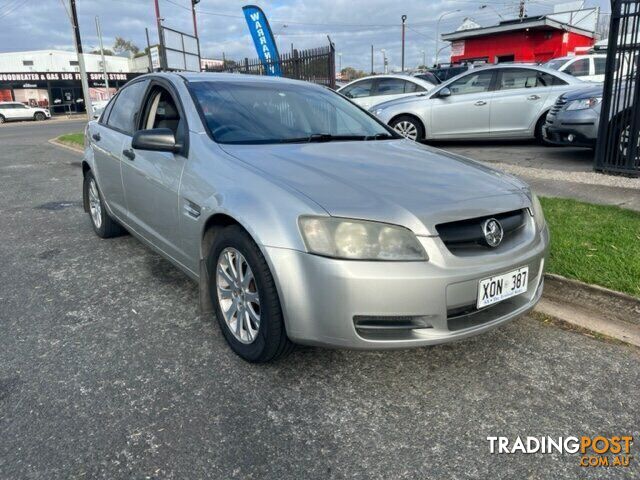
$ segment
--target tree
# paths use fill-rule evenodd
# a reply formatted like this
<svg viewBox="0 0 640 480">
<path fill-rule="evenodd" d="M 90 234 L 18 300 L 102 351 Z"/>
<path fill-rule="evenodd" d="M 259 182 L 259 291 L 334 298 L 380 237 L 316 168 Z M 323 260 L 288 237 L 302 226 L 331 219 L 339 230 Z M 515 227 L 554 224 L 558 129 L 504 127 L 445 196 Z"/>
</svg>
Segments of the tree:
<svg viewBox="0 0 640 480">
<path fill-rule="evenodd" d="M 356 79 L 361 78 L 367 75 L 364 71 L 360 70 L 356 70 L 355 68 L 349 66 L 344 68 L 341 71 L 341 78 L 344 80 L 352 80 Z"/>
<path fill-rule="evenodd" d="M 126 40 L 122 37 L 116 36 L 114 44 L 112 48 L 113 52 L 118 53 L 128 52 L 133 55 L 137 54 L 140 50 L 132 41 Z"/>
<path fill-rule="evenodd" d="M 113 56 L 113 51 L 105 48 L 103 51 L 105 56 Z M 101 54 L 101 53 L 100 49 L 94 49 L 94 50 L 90 52 L 93 54 Z"/>
</svg>

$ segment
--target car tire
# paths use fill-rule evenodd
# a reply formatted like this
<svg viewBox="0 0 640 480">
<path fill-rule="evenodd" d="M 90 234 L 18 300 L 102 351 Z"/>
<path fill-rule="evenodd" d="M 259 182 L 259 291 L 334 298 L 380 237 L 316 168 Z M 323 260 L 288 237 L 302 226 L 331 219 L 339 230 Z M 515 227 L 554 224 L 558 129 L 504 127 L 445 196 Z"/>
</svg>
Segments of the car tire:
<svg viewBox="0 0 640 480">
<path fill-rule="evenodd" d="M 44 113 L 40 112 L 36 112 L 34 115 L 34 121 L 43 121 L 46 119 L 46 115 Z"/>
<path fill-rule="evenodd" d="M 421 122 L 415 117 L 408 115 L 403 115 L 393 119 L 389 125 L 398 133 L 406 138 L 416 141 L 424 140 L 425 136 L 425 131 Z"/>
<path fill-rule="evenodd" d="M 218 322 L 225 338 L 233 351 L 245 360 L 254 363 L 266 363 L 286 356 L 293 350 L 294 345 L 287 336 L 279 298 L 273 277 L 262 253 L 248 233 L 238 225 L 232 225 L 223 228 L 216 233 L 207 261 L 210 277 L 210 295 Z M 242 272 L 237 276 L 236 271 Z"/>
<path fill-rule="evenodd" d="M 92 226 L 96 234 L 102 238 L 110 238 L 122 235 L 126 232 L 121 225 L 114 219 L 110 216 L 105 207 L 103 198 L 98 186 L 97 181 L 90 170 L 84 175 L 83 190 L 83 200 L 89 214 Z"/>
<path fill-rule="evenodd" d="M 538 120 L 536 124 L 534 132 L 535 138 L 538 143 L 543 146 L 554 146 L 544 138 L 543 131 L 543 127 L 546 121 L 547 114 L 543 114 Z"/>
<path fill-rule="evenodd" d="M 5 122 L 5 117 L 2 115 L 0 115 L 0 124 L 6 123 Z"/>
</svg>

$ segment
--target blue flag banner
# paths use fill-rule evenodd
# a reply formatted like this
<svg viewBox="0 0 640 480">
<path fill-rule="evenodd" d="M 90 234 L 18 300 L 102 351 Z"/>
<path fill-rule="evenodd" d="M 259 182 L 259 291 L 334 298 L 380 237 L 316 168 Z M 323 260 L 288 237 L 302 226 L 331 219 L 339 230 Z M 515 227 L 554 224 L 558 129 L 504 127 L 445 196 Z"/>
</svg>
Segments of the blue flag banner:
<svg viewBox="0 0 640 480">
<path fill-rule="evenodd" d="M 243 6 L 243 11 L 256 48 L 257 52 L 268 76 L 282 76 L 279 60 L 279 55 L 268 20 L 260 7 L 252 5 Z"/>
</svg>

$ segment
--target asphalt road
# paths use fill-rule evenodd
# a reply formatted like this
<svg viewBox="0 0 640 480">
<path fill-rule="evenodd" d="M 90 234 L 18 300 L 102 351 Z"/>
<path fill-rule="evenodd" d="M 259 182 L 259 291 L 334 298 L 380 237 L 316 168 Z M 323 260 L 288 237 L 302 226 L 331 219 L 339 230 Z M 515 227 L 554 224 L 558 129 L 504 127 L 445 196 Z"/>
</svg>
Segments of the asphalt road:
<svg viewBox="0 0 640 480">
<path fill-rule="evenodd" d="M 639 478 L 638 445 L 630 468 L 621 470 L 579 468 L 577 455 L 490 455 L 486 436 L 633 435 L 640 439 L 640 355 L 637 349 L 592 338 L 526 317 L 473 340 L 433 348 L 379 353 L 300 348 L 282 362 L 265 366 L 248 365 L 229 351 L 216 325 L 198 317 L 196 285 L 165 261 L 128 236 L 110 240 L 97 239 L 81 206 L 79 155 L 47 144 L 47 139 L 78 128 L 74 123 L 53 123 L 0 126 L 0 466 L 0 479 L 138 478 L 295 479 L 358 478 L 362 479 L 483 478 L 510 479 Z"/>
</svg>

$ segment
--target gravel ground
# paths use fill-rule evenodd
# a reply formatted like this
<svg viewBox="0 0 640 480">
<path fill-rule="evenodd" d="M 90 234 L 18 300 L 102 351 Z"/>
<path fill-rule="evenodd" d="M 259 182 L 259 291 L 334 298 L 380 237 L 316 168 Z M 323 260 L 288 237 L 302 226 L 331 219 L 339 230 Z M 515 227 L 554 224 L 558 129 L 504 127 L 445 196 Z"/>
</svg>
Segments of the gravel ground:
<svg viewBox="0 0 640 480">
<path fill-rule="evenodd" d="M 496 435 L 640 435 L 640 354 L 637 349 L 592 338 L 526 317 L 480 337 L 452 345 L 393 352 L 360 352 L 300 348 L 282 362 L 265 366 L 248 365 L 230 352 L 216 326 L 198 316 L 196 286 L 168 263 L 128 236 L 105 241 L 96 238 L 81 207 L 79 156 L 45 142 L 65 131 L 53 124 L 0 128 L 0 257 L 4 262 L 0 274 L 0 479 L 141 478 L 327 479 L 332 478 L 564 479 L 639 478 L 638 458 L 625 470 L 579 468 L 577 455 L 490 455 L 486 437 Z"/>
</svg>

